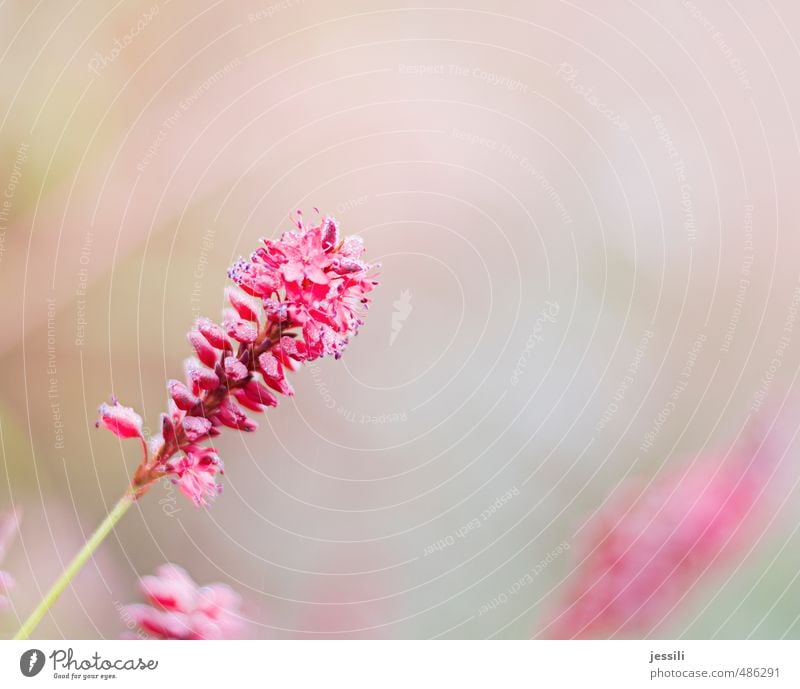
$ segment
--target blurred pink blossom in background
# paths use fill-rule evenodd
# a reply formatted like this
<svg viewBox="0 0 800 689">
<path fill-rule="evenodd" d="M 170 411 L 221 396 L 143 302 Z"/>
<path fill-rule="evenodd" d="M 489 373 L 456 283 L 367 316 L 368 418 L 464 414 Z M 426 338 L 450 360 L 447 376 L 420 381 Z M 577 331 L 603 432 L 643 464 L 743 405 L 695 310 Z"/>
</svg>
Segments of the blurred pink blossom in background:
<svg viewBox="0 0 800 689">
<path fill-rule="evenodd" d="M 700 456 L 655 478 L 646 486 L 639 480 L 628 480 L 588 524 L 581 559 L 569 583 L 563 605 L 544 631 L 547 636 L 558 638 L 637 636 L 651 631 L 683 600 L 703 574 L 735 559 L 751 541 L 748 537 L 761 532 L 756 528 L 770 501 L 769 482 L 782 455 L 777 439 L 755 432 L 739 447 L 729 452 Z"/>
<path fill-rule="evenodd" d="M 1 566 L 6 553 L 17 533 L 19 526 L 19 514 L 15 512 L 7 514 L 0 514 L 0 564 Z M 14 585 L 14 581 L 10 574 L 0 569 L 0 612 L 2 612 L 9 606 L 9 601 L 5 595 Z"/>
<path fill-rule="evenodd" d="M 245 623 L 239 612 L 240 598 L 228 585 L 216 583 L 201 587 L 196 584 L 185 570 L 177 565 L 168 563 L 157 568 L 156 575 L 142 577 L 139 585 L 149 604 L 134 604 L 123 607 L 122 616 L 132 621 L 148 636 L 160 639 L 189 640 L 212 639 L 231 639 L 240 638 L 245 628 Z"/>
</svg>

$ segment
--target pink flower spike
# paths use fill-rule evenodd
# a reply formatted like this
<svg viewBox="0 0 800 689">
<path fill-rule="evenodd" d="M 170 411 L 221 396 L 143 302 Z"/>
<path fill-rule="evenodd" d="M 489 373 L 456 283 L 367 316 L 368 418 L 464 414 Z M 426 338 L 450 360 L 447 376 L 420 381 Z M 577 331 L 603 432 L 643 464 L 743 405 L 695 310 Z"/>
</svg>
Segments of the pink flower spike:
<svg viewBox="0 0 800 689">
<path fill-rule="evenodd" d="M 138 498 L 163 477 L 170 476 L 183 492 L 198 505 L 206 505 L 219 491 L 215 478 L 221 467 L 202 452 L 197 443 L 220 434 L 225 427 L 247 432 L 257 429 L 257 423 L 247 415 L 248 410 L 259 414 L 279 401 L 268 387 L 284 395 L 295 394 L 286 373 L 299 369 L 303 363 L 328 355 L 339 358 L 361 323 L 375 285 L 375 266 L 362 261 L 363 243 L 359 238 L 340 239 L 338 223 L 328 216 L 315 225 L 307 224 L 298 213 L 297 230 L 286 231 L 276 239 L 267 239 L 246 259 L 238 259 L 227 273 L 236 286 L 225 291 L 232 308 L 223 309 L 222 326 L 206 318 L 198 318 L 187 336 L 196 354 L 185 361 L 185 382 L 169 380 L 169 412 L 162 417 L 161 434 L 150 439 L 151 456 L 146 452 L 131 481 Z M 123 414 L 116 406 L 104 408 L 101 423 Z M 134 417 L 139 422 L 133 432 L 141 437 L 141 418 Z M 113 430 L 127 432 L 129 428 L 115 425 Z M 265 385 L 252 379 L 260 373 Z"/>
<path fill-rule="evenodd" d="M 139 583 L 150 604 L 137 604 L 126 606 L 123 610 L 123 617 L 132 620 L 143 632 L 163 640 L 216 640 L 241 638 L 245 629 L 245 623 L 240 612 L 241 598 L 226 584 L 215 584 L 199 587 L 182 567 L 166 563 L 157 569 L 156 575 L 143 577 Z"/>
<path fill-rule="evenodd" d="M 131 408 L 122 406 L 114 397 L 111 404 L 103 404 L 97 409 L 100 416 L 96 423 L 96 427 L 104 427 L 122 439 L 137 438 L 143 438 L 142 431 L 142 418 Z"/>
</svg>

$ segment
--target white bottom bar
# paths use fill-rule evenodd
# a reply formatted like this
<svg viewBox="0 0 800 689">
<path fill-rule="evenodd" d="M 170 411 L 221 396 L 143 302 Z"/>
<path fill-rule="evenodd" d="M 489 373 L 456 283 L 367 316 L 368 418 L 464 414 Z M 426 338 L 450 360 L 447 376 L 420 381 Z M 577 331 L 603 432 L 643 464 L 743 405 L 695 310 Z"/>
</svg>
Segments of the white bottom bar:
<svg viewBox="0 0 800 689">
<path fill-rule="evenodd" d="M 498 687 L 504 689 L 540 687 L 611 687 L 615 689 L 671 686 L 793 688 L 800 687 L 800 641 L 598 641 L 594 642 L 520 641 L 247 641 L 236 642 L 66 641 L 0 642 L 0 687 L 45 686 L 99 683 L 119 687 L 165 687 L 188 686 L 229 688 L 257 686 L 391 689 Z M 21 665 L 30 672 L 42 666 L 34 677 L 25 677 Z"/>
</svg>

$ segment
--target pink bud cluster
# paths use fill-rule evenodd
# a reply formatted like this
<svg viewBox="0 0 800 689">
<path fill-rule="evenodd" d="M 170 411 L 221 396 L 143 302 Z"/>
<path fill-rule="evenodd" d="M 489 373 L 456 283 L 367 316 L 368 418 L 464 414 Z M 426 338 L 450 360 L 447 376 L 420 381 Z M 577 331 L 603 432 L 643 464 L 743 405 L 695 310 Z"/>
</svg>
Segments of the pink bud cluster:
<svg viewBox="0 0 800 689">
<path fill-rule="evenodd" d="M 285 232 L 278 240 L 265 239 L 249 260 L 241 259 L 229 270 L 229 276 L 238 287 L 226 290 L 230 305 L 220 325 L 202 317 L 187 335 L 196 355 L 185 362 L 185 381 L 170 380 L 167 385 L 170 398 L 168 414 L 162 415 L 161 434 L 152 439 L 132 484 L 139 495 L 162 476 L 171 476 L 181 491 L 197 505 L 204 506 L 221 490 L 216 478 L 224 469 L 214 449 L 201 444 L 225 427 L 250 432 L 258 426 L 244 411 L 260 412 L 279 403 L 276 394 L 293 395 L 293 390 L 285 374 L 327 354 L 339 359 L 351 336 L 357 333 L 375 281 L 372 266 L 362 261 L 363 241 L 355 236 L 340 239 L 338 223 L 326 216 L 319 225 L 306 227 L 299 212 L 296 231 Z M 141 417 L 112 399 L 112 404 L 101 406 L 99 423 L 122 438 L 143 437 Z"/>
<path fill-rule="evenodd" d="M 19 526 L 19 515 L 13 512 L 5 515 L 0 514 L 0 565 L 2 562 L 6 553 L 17 533 Z M 6 609 L 9 603 L 6 595 L 14 585 L 14 579 L 6 572 L 0 569 L 0 612 Z"/>
<path fill-rule="evenodd" d="M 147 604 L 134 604 L 126 606 L 122 609 L 123 618 L 131 621 L 148 636 L 163 640 L 216 640 L 241 638 L 246 623 L 239 612 L 240 598 L 228 585 L 218 583 L 201 587 L 197 585 L 183 568 L 173 564 L 164 564 L 157 569 L 156 575 L 143 577 L 140 581 L 140 587 L 147 600 Z"/>
</svg>

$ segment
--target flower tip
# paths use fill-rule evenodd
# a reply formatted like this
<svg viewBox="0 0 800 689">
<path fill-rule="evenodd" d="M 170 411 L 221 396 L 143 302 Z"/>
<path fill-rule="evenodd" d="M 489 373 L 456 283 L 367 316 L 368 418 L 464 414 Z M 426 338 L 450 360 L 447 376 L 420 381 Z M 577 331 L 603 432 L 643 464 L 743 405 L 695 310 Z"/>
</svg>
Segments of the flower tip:
<svg viewBox="0 0 800 689">
<path fill-rule="evenodd" d="M 103 404 L 97 409 L 100 416 L 96 423 L 97 428 L 102 427 L 106 428 L 122 439 L 135 438 L 142 438 L 142 419 L 132 408 L 123 406 L 112 396 L 112 404 Z"/>
<path fill-rule="evenodd" d="M 201 402 L 200 398 L 193 394 L 186 385 L 175 379 L 170 379 L 167 385 L 169 394 L 172 400 L 178 409 L 185 411 L 191 410 Z"/>
</svg>

